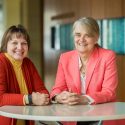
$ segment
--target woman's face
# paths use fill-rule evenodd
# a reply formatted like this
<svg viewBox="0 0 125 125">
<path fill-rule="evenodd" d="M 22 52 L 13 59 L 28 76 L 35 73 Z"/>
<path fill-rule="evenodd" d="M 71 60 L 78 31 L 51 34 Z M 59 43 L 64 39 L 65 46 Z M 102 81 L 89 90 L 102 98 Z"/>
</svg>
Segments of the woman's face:
<svg viewBox="0 0 125 125">
<path fill-rule="evenodd" d="M 97 35 L 93 36 L 87 33 L 85 28 L 81 27 L 82 26 L 77 26 L 74 31 L 74 37 L 75 47 L 78 52 L 82 54 L 82 53 L 86 54 L 84 53 L 89 53 L 94 49 L 95 45 L 96 44 L 98 40 L 98 36 Z"/>
<path fill-rule="evenodd" d="M 21 61 L 27 56 L 28 52 L 28 46 L 27 42 L 23 37 L 17 38 L 15 34 L 12 36 L 12 39 L 8 41 L 7 46 L 7 53 L 16 60 L 20 60 Z"/>
</svg>

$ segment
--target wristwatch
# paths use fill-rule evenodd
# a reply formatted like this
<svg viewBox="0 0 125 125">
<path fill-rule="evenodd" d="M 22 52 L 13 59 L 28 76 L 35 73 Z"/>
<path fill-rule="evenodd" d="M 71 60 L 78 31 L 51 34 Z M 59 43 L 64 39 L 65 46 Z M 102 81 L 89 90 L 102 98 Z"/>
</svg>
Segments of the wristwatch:
<svg viewBox="0 0 125 125">
<path fill-rule="evenodd" d="M 30 94 L 28 95 L 29 105 L 32 105 L 33 104 L 32 99 L 32 95 Z"/>
</svg>

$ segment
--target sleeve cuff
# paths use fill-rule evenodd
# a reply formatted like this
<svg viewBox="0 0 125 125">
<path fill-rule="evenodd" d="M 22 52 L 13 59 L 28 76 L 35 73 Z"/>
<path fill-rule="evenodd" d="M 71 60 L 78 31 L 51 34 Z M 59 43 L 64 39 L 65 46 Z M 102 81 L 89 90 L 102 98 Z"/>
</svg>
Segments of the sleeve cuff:
<svg viewBox="0 0 125 125">
<path fill-rule="evenodd" d="M 91 104 L 95 102 L 94 99 L 87 95 L 83 95 L 86 96 L 89 100 L 88 104 Z"/>
</svg>

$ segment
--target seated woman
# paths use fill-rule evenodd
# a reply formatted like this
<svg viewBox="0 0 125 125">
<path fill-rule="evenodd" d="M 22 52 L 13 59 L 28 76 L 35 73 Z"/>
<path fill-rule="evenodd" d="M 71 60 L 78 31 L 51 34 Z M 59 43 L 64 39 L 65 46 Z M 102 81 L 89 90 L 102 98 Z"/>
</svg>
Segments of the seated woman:
<svg viewBox="0 0 125 125">
<path fill-rule="evenodd" d="M 12 26 L 7 29 L 3 36 L 0 51 L 0 106 L 9 105 L 13 105 L 17 106 L 22 105 L 38 105 L 40 106 L 49 104 L 49 94 L 42 81 L 34 65 L 28 57 L 27 57 L 30 45 L 30 39 L 28 34 L 26 30 L 23 26 L 19 25 L 15 26 Z M 14 119 L 4 117 L 0 116 L 0 123 L 3 125 L 15 125 L 21 122 L 21 125 L 32 125 L 35 123 L 32 121 L 22 121 Z"/>
<path fill-rule="evenodd" d="M 82 104 L 86 105 L 91 104 L 97 104 L 102 103 L 111 102 L 116 100 L 116 90 L 118 82 L 117 70 L 115 53 L 111 50 L 105 49 L 101 47 L 98 45 L 99 33 L 99 27 L 95 19 L 94 19 L 90 17 L 87 17 L 79 19 L 74 23 L 73 28 L 73 34 L 74 38 L 75 50 L 74 50 L 61 54 L 59 61 L 58 67 L 55 84 L 52 90 L 51 95 L 52 102 L 57 103 L 59 103 L 71 105 Z M 77 125 L 97 125 L 98 123 L 99 122 L 95 122 L 91 121 L 93 122 L 78 122 L 77 121 Z"/>
</svg>

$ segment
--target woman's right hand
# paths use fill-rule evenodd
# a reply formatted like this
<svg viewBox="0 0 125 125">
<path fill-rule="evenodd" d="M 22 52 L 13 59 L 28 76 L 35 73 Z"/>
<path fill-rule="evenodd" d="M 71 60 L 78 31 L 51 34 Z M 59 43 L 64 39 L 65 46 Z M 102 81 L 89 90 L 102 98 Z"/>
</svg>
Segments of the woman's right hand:
<svg viewBox="0 0 125 125">
<path fill-rule="evenodd" d="M 49 104 L 49 99 L 50 101 L 49 96 L 50 95 L 46 94 L 37 92 L 33 92 L 32 95 L 32 101 L 33 105 L 40 105 L 38 106 L 42 105 L 46 105 Z"/>
<path fill-rule="evenodd" d="M 69 97 L 69 92 L 68 91 L 64 91 L 59 94 L 57 96 L 56 94 L 55 101 L 59 103 L 65 103 L 63 104 L 67 103 L 68 95 Z"/>
<path fill-rule="evenodd" d="M 76 93 L 72 93 L 67 91 L 63 91 L 63 92 L 61 92 L 60 94 L 56 95 L 55 100 L 56 102 L 58 102 L 58 103 L 62 103 L 62 104 L 69 104 L 70 105 L 71 103 L 72 102 L 72 105 L 75 104 L 78 102 L 76 101 L 77 100 L 77 98 L 75 98 L 75 100 L 74 100 L 74 97 L 77 97 L 75 95 L 78 95 Z M 73 102 L 72 101 L 73 101 Z"/>
</svg>

